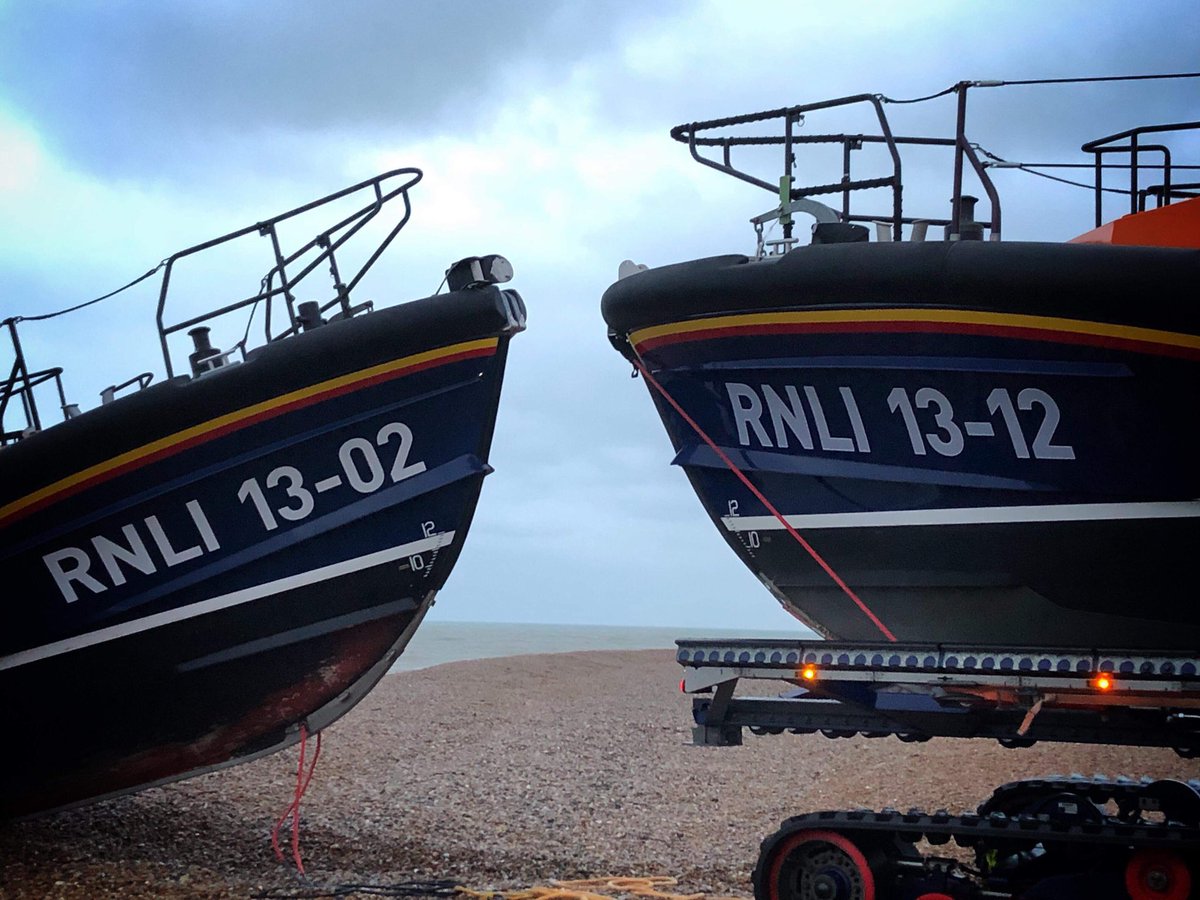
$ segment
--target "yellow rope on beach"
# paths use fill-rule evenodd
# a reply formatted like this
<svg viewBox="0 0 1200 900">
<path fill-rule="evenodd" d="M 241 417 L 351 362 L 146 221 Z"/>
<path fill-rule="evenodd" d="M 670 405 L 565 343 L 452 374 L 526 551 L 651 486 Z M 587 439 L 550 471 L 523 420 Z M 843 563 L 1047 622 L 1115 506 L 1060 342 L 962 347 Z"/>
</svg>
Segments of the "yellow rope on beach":
<svg viewBox="0 0 1200 900">
<path fill-rule="evenodd" d="M 534 886 L 527 889 L 512 891 L 477 891 L 461 886 L 457 888 L 458 893 L 480 900 L 611 900 L 615 897 L 639 897 L 657 900 L 705 900 L 705 893 L 680 894 L 660 889 L 678 885 L 678 880 L 670 876 L 653 876 L 631 877 L 614 876 L 579 880 L 551 880 L 549 886 Z M 736 897 L 713 897 L 708 900 L 744 900 Z"/>
</svg>

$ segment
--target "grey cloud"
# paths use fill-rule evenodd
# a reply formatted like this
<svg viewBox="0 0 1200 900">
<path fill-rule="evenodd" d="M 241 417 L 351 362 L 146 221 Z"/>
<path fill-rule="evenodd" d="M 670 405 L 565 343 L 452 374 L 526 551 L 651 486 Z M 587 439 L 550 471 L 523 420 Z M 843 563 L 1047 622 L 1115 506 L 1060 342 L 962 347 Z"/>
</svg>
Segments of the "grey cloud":
<svg viewBox="0 0 1200 900">
<path fill-rule="evenodd" d="M 1148 11 L 1113 2 L 1061 3 L 1048 16 L 1044 7 L 1025 3 L 1006 4 L 1004 15 L 984 16 L 972 6 L 947 7 L 936 18 L 912 16 L 889 30 L 864 28 L 852 19 L 830 23 L 813 8 L 798 7 L 788 33 L 812 35 L 789 53 L 755 59 L 749 46 L 728 46 L 720 56 L 644 76 L 638 106 L 629 109 L 618 80 L 601 90 L 600 114 L 659 126 L 666 144 L 668 128 L 678 123 L 731 116 L 856 93 L 881 92 L 900 99 L 930 94 L 963 79 L 1024 79 L 1197 71 L 1200 63 L 1200 7 L 1189 1 L 1169 0 Z M 1078 149 L 1083 142 L 1145 123 L 1196 119 L 1200 109 L 1196 79 L 1093 85 L 1008 87 L 970 92 L 967 136 L 1010 160 L 1032 162 L 1090 162 Z M 1061 187 L 1023 173 L 997 175 L 1012 238 L 1064 239 L 1091 226 L 1090 193 L 1081 189 Z M 937 217 L 949 213 L 951 157 L 948 151 L 905 150 L 906 213 Z M 897 134 L 954 136 L 955 98 L 947 97 L 930 103 L 884 107 Z M 847 109 L 810 114 L 803 130 L 818 133 L 878 128 Z M 823 167 L 814 148 L 802 149 L 796 174 L 808 185 L 837 181 L 841 159 Z M 770 183 L 782 173 L 782 153 L 757 157 L 752 172 Z M 855 155 L 855 172 L 860 178 L 888 174 L 891 164 L 872 166 L 867 150 Z M 746 186 L 747 203 L 769 205 L 769 195 Z M 887 198 L 873 198 L 860 213 L 888 209 Z M 1172 40 L 1163 40 L 1163 23 L 1172 21 Z M 1124 210 L 1115 200 L 1105 210 L 1110 217 Z M 1089 170 L 1064 174 L 1087 182 Z M 687 165 L 687 148 L 678 147 L 681 165 Z"/>
<path fill-rule="evenodd" d="M 887 27 L 855 15 L 830 16 L 827 7 L 797 4 L 779 28 L 765 24 L 754 44 L 729 40 L 716 52 L 700 47 L 686 64 L 641 77 L 637 104 L 630 105 L 626 81 L 609 77 L 599 86 L 602 116 L 666 130 L 679 123 L 729 116 L 863 92 L 880 92 L 899 98 L 922 96 L 964 79 L 1015 79 L 1200 70 L 1200 7 L 1192 0 L 1166 0 L 1143 8 L 1120 0 L 1064 0 L 1053 5 L 1015 1 L 985 10 L 970 3 L 914 10 Z M 1062 109 L 1035 116 L 1028 122 L 1005 119 L 1009 130 L 1058 129 L 1078 119 L 1069 103 Z M 1196 81 L 1156 83 L 1157 102 L 1177 114 L 1187 99 L 1196 97 Z M 786 34 L 786 50 L 772 37 Z M 1158 108 L 1147 111 L 1149 119 L 1159 115 Z"/>
<path fill-rule="evenodd" d="M 98 4 L 17 2 L 0 8 L 0 74 L 7 100 L 34 121 L 60 152 L 85 169 L 116 176 L 171 175 L 196 157 L 219 157 L 233 145 L 247 155 L 268 138 L 289 137 L 300 147 L 313 135 L 335 131 L 422 134 L 439 127 L 470 131 L 473 120 L 490 112 L 516 84 L 557 76 L 577 59 L 605 46 L 646 14 L 631 2 L 582 3 L 530 0 L 521 3 L 481 4 L 460 0 L 371 0 L 333 4 L 316 0 L 264 0 L 254 3 L 220 2 L 138 3 L 129 1 Z M 269 157 L 259 165 L 270 171 Z"/>
</svg>

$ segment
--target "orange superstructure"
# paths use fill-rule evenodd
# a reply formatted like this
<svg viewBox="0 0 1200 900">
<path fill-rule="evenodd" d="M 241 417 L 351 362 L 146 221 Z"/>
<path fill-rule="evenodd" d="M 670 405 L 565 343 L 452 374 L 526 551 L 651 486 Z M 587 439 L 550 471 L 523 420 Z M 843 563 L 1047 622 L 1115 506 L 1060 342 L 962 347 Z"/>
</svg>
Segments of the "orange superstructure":
<svg viewBox="0 0 1200 900">
<path fill-rule="evenodd" d="M 1072 239 L 1071 243 L 1095 243 L 1190 248 L 1200 249 L 1200 198 L 1193 198 L 1166 206 L 1122 217 Z"/>
</svg>

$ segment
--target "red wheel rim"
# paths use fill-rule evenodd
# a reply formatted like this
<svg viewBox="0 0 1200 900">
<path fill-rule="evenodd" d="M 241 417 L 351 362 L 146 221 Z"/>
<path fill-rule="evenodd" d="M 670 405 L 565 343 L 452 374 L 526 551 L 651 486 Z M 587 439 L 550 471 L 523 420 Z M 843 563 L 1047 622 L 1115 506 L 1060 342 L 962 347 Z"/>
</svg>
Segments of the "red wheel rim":
<svg viewBox="0 0 1200 900">
<path fill-rule="evenodd" d="M 1136 853 L 1131 857 L 1125 871 L 1125 886 L 1132 900 L 1186 900 L 1190 896 L 1191 876 L 1187 866 L 1178 856 L 1167 851 L 1143 850 Z"/>
<path fill-rule="evenodd" d="M 865 857 L 855 844 L 847 838 L 835 832 L 819 830 L 799 831 L 789 836 L 775 850 L 768 876 L 768 895 L 771 900 L 781 900 L 778 889 L 780 873 L 786 859 L 798 848 L 804 844 L 812 842 L 823 842 L 835 847 L 843 852 L 857 868 L 863 884 L 863 900 L 875 900 L 875 888 L 873 875 Z"/>
</svg>

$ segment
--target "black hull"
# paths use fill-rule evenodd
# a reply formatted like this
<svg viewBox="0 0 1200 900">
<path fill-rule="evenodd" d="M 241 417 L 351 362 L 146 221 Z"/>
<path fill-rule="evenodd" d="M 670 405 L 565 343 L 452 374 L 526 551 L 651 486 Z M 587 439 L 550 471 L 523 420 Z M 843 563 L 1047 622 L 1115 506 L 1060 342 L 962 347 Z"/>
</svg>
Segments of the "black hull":
<svg viewBox="0 0 1200 900">
<path fill-rule="evenodd" d="M 208 616 L 200 629 L 192 621 L 156 629 L 108 645 L 74 652 L 63 664 L 23 667 L 4 679 L 4 692 L 25 735 L 0 780 L 0 817 L 19 816 L 96 800 L 254 759 L 296 743 L 300 721 L 313 733 L 333 722 L 362 699 L 399 655 L 433 599 L 433 593 L 357 609 L 346 603 L 345 596 L 394 597 L 396 586 L 383 570 L 329 583 L 319 597 L 284 594 L 249 611 Z M 299 603 L 317 615 L 300 616 L 287 607 Z M 230 635 L 238 635 L 239 643 L 230 647 Z"/>
<path fill-rule="evenodd" d="M 840 528 L 800 528 L 800 532 L 901 642 L 990 644 L 1028 648 L 1042 635 L 1054 646 L 1064 646 L 1070 637 L 1077 646 L 1200 652 L 1200 622 L 1181 610 L 1193 572 L 1175 548 L 1192 537 L 1172 520 L 1144 520 L 1131 527 L 1131 522 L 1036 522 Z M 776 522 L 764 522 L 755 548 L 747 545 L 747 531 L 728 532 L 730 546 L 759 576 L 789 611 L 818 631 L 850 641 L 879 641 L 880 631 L 830 579 Z"/>
<path fill-rule="evenodd" d="M 773 261 L 724 256 L 632 275 L 609 288 L 602 305 L 614 346 L 650 374 L 648 388 L 685 472 L 713 522 L 740 558 L 795 616 L 829 638 L 871 641 L 889 632 L 901 641 L 1005 644 L 1009 646 L 1101 646 L 1200 652 L 1200 605 L 1194 601 L 1194 548 L 1200 544 L 1200 472 L 1194 463 L 1200 428 L 1188 410 L 1200 379 L 1200 310 L 1183 299 L 1200 275 L 1200 251 L 1155 248 L 1019 244 L 862 244 L 805 246 Z M 838 587 L 780 518 L 831 566 L 863 604 Z"/>
<path fill-rule="evenodd" d="M 524 324 L 524 309 L 516 293 L 486 287 L 452 293 L 333 324 L 264 348 L 246 362 L 194 380 L 175 379 L 64 423 L 0 452 L 0 558 L 14 590 L 0 617 L 0 690 L 23 733 L 0 777 L 0 817 L 19 816 L 85 802 L 256 758 L 296 742 L 303 724 L 311 734 L 335 720 L 363 697 L 402 651 L 462 550 L 485 474 L 509 340 Z"/>
</svg>

